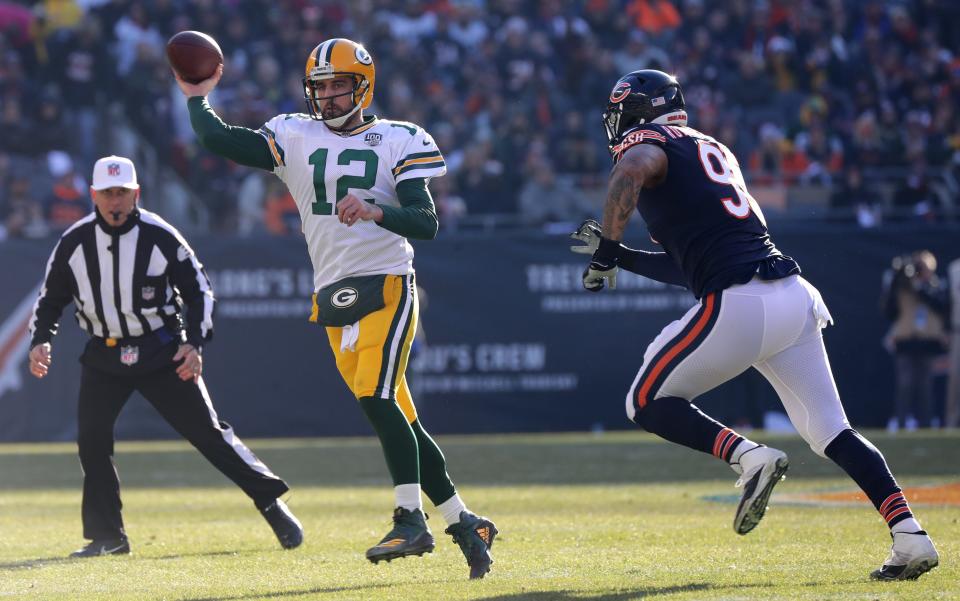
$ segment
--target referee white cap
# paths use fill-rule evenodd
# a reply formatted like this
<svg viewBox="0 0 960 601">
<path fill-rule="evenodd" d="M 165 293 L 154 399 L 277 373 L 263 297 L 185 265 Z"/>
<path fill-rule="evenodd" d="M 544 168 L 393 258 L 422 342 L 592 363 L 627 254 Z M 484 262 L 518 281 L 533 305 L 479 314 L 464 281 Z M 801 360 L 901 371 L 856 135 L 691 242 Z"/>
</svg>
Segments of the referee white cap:
<svg viewBox="0 0 960 601">
<path fill-rule="evenodd" d="M 94 164 L 92 188 L 98 191 L 114 187 L 122 187 L 130 189 L 139 189 L 136 172 L 133 162 L 128 158 L 111 155 L 100 159 Z"/>
</svg>

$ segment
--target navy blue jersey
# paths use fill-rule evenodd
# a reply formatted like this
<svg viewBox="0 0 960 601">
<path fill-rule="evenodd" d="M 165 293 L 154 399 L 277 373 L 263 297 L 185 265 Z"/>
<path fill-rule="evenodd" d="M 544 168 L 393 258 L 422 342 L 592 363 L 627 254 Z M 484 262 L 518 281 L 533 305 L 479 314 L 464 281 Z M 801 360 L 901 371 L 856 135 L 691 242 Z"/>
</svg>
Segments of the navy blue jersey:
<svg viewBox="0 0 960 601">
<path fill-rule="evenodd" d="M 711 137 L 691 128 L 646 123 L 627 133 L 617 149 L 620 153 L 637 144 L 655 144 L 666 153 L 668 162 L 666 178 L 654 187 L 642 189 L 639 195 L 638 210 L 646 223 L 651 236 L 680 267 L 691 289 L 697 298 L 733 285 L 745 283 L 756 274 L 767 280 L 780 279 L 801 272 L 796 262 L 780 253 L 771 241 L 762 212 L 747 190 L 737 160 L 728 148 Z"/>
</svg>

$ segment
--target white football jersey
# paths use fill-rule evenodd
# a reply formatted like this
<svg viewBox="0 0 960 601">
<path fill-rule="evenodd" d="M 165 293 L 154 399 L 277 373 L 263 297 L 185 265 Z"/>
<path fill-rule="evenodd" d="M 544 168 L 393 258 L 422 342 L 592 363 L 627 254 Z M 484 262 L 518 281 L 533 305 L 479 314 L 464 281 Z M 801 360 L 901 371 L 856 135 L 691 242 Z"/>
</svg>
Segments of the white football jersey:
<svg viewBox="0 0 960 601">
<path fill-rule="evenodd" d="M 336 202 L 348 194 L 383 205 L 400 206 L 396 192 L 396 184 L 406 179 L 439 177 L 446 173 L 444 160 L 432 137 L 416 124 L 375 118 L 346 135 L 337 134 L 321 122 L 303 114 L 276 115 L 259 132 L 267 139 L 274 161 L 274 172 L 287 186 L 298 207 L 314 271 L 315 291 L 346 277 L 379 274 L 403 275 L 413 272 L 413 250 L 406 238 L 390 231 L 371 221 L 360 221 L 349 227 L 337 219 Z"/>
</svg>

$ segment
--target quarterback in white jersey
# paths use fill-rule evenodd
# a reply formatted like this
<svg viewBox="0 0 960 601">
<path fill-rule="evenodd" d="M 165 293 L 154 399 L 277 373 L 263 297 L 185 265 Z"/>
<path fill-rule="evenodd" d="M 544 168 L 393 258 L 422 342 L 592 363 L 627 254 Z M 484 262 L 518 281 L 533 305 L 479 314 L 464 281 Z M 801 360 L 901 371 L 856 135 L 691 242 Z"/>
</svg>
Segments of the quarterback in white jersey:
<svg viewBox="0 0 960 601">
<path fill-rule="evenodd" d="M 371 118 L 345 136 L 305 113 L 274 116 L 259 132 L 269 141 L 275 160 L 274 173 L 286 184 L 298 207 L 315 274 L 315 291 L 349 276 L 383 274 L 404 275 L 412 273 L 413 250 L 405 237 L 392 232 L 372 221 L 362 221 L 351 227 L 345 227 L 338 221 L 336 201 L 351 193 L 361 199 L 379 206 L 400 207 L 396 187 L 400 182 L 420 178 L 427 179 L 444 175 L 446 170 L 442 156 L 433 139 L 421 128 L 411 123 Z"/>
<path fill-rule="evenodd" d="M 315 291 L 311 321 L 324 325 L 340 372 L 379 437 L 395 487 L 394 527 L 380 542 L 367 550 L 366 557 L 373 562 L 432 552 L 436 544 L 422 512 L 421 489 L 449 524 L 447 530 L 466 557 L 471 578 L 483 578 L 493 561 L 489 550 L 498 531 L 492 521 L 468 511 L 450 479 L 442 452 L 421 424 L 404 376 L 419 314 L 410 238 L 431 239 L 437 234 L 437 214 L 427 186 L 430 178 L 445 175 L 444 159 L 431 136 L 416 124 L 362 115 L 372 102 L 375 79 L 373 59 L 360 44 L 339 37 L 318 44 L 308 56 L 303 84 L 308 113 L 278 115 L 257 131 L 225 124 L 207 103 L 206 96 L 215 88 L 222 73 L 222 65 L 213 77 L 195 85 L 176 79 L 186 97 L 193 127 L 202 146 L 238 163 L 274 172 L 287 186 L 297 204 L 314 270 Z"/>
</svg>

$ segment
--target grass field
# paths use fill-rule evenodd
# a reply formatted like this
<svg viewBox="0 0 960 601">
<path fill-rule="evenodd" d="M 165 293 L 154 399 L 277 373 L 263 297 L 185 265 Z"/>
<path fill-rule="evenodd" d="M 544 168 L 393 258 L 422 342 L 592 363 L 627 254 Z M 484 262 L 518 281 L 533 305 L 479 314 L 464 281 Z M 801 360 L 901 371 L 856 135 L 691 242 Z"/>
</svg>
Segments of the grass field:
<svg viewBox="0 0 960 601">
<path fill-rule="evenodd" d="M 462 599 L 551 601 L 659 599 L 805 599 L 909 600 L 960 599 L 960 505 L 946 497 L 913 507 L 941 551 L 941 566 L 916 582 L 874 583 L 866 577 L 887 555 L 889 539 L 877 513 L 867 505 L 815 505 L 777 500 L 853 489 L 835 466 L 814 456 L 799 440 L 754 434 L 755 439 L 780 446 L 792 456 L 788 479 L 779 485 L 766 518 L 754 532 L 742 538 L 731 530 L 735 474 L 714 459 L 633 432 L 601 435 L 441 437 L 451 470 L 468 505 L 494 519 L 502 532 L 494 548 L 495 570 L 482 581 L 467 581 L 467 568 L 456 546 L 445 537 L 439 514 L 430 521 L 439 544 L 433 555 L 373 566 L 362 555 L 388 529 L 392 496 L 379 448 L 372 439 L 266 440 L 246 441 L 271 467 L 293 485 L 290 505 L 307 527 L 307 540 L 299 550 L 283 551 L 248 499 L 189 447 L 177 442 L 118 444 L 117 459 L 123 483 L 126 522 L 134 555 L 71 561 L 64 557 L 82 543 L 79 519 L 80 471 L 73 444 L 0 445 L 0 598 L 50 600 L 109 600 L 397 599 L 408 601 Z M 887 436 L 871 433 L 905 488 L 960 483 L 960 436 L 941 434 Z"/>
</svg>

